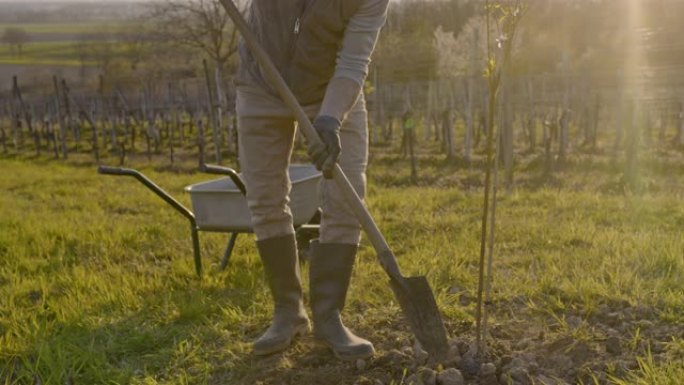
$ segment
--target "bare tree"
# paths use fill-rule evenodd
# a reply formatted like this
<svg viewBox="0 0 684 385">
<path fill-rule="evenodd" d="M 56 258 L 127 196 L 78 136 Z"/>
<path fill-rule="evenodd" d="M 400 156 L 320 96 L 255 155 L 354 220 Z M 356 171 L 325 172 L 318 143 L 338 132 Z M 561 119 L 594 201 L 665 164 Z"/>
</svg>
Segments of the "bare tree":
<svg viewBox="0 0 684 385">
<path fill-rule="evenodd" d="M 152 23 L 153 33 L 160 40 L 198 50 L 207 56 L 221 70 L 226 69 L 232 57 L 237 51 L 237 42 L 238 36 L 237 31 L 218 1 L 212 0 L 166 0 L 152 6 L 150 17 Z"/>
<path fill-rule="evenodd" d="M 4 30 L 4 33 L 0 39 L 2 42 L 8 44 L 10 48 L 11 53 L 20 56 L 22 55 L 22 51 L 23 45 L 27 43 L 31 40 L 29 35 L 24 29 L 16 27 L 9 27 Z"/>
</svg>

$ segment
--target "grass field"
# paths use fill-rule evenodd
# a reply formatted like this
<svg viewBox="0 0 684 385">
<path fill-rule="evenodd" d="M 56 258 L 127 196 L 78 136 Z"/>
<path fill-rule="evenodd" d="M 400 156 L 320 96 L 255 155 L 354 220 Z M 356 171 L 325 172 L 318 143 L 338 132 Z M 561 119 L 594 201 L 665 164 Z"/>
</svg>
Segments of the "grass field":
<svg viewBox="0 0 684 385">
<path fill-rule="evenodd" d="M 0 47 L 0 64 L 24 65 L 63 66 L 78 66 L 83 64 L 90 65 L 93 59 L 90 57 L 94 47 L 100 47 L 104 44 L 110 45 L 112 58 L 122 55 L 122 44 L 110 41 L 110 32 L 125 31 L 126 23 L 105 23 L 89 22 L 87 23 L 0 23 L 0 31 L 13 27 L 21 28 L 31 35 L 31 41 L 23 45 L 21 55 L 14 54 L 8 45 L 4 44 Z M 81 57 L 85 53 L 87 57 L 85 63 L 81 63 Z"/>
<path fill-rule="evenodd" d="M 363 242 L 345 314 L 348 325 L 377 344 L 377 358 L 365 363 L 341 363 L 307 336 L 286 352 L 262 359 L 250 355 L 250 341 L 268 326 L 271 304 L 251 235 L 240 237 L 230 267 L 224 272 L 217 268 L 227 235 L 202 233 L 201 240 L 206 272 L 200 281 L 194 274 L 188 222 L 134 180 L 99 176 L 87 161 L 73 160 L 67 164 L 41 159 L 0 156 L 0 384 L 409 384 L 422 365 L 411 353 L 412 340 L 370 246 Z M 517 187 L 507 194 L 500 190 L 494 280 L 490 324 L 490 358 L 497 368 L 498 383 L 679 384 L 684 375 L 684 218 L 682 157 L 676 154 L 669 158 L 643 158 L 641 173 L 645 188 L 637 195 L 620 189 L 620 167 L 607 159 L 575 160 L 569 169 L 541 182 L 532 162 L 520 165 Z M 391 155 L 373 157 L 369 174 L 369 208 L 395 251 L 406 275 L 427 275 L 461 358 L 466 359 L 473 336 L 482 195 L 480 171 L 446 164 L 433 156 L 421 157 L 419 186 L 411 185 L 407 161 Z M 190 202 L 181 190 L 185 185 L 207 179 L 207 175 L 143 166 L 142 170 L 186 205 Z M 464 368 L 467 383 L 491 383 Z"/>
<path fill-rule="evenodd" d="M 77 48 L 74 42 L 67 41 L 65 42 L 50 42 L 30 43 L 25 45 L 22 50 L 22 55 L 16 55 L 12 53 L 5 47 L 0 53 L 0 64 L 31 65 L 68 66 L 78 66 L 82 64 L 78 59 L 78 55 Z"/>
</svg>

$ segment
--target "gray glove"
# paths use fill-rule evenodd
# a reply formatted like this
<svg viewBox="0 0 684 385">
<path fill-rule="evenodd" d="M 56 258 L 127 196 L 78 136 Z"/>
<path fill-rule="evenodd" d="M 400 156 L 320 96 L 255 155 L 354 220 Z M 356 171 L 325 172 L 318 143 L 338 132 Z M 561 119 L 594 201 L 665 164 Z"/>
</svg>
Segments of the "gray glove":
<svg viewBox="0 0 684 385">
<path fill-rule="evenodd" d="M 322 171 L 323 175 L 326 179 L 331 179 L 335 165 L 339 157 L 341 150 L 341 146 L 339 134 L 341 123 L 336 117 L 322 115 L 318 117 L 314 120 L 313 125 L 323 143 L 323 146 L 309 149 L 309 154 L 318 171 Z"/>
</svg>

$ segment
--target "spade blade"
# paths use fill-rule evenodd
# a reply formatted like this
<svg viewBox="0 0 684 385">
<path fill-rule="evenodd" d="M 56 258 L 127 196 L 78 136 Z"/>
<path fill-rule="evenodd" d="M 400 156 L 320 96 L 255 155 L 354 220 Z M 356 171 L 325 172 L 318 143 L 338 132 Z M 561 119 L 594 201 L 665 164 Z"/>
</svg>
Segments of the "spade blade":
<svg viewBox="0 0 684 385">
<path fill-rule="evenodd" d="M 427 353 L 438 361 L 443 361 L 448 351 L 448 345 L 445 327 L 432 291 L 426 278 L 422 276 L 415 277 L 392 277 L 390 281 L 392 289 L 409 324 L 414 334 Z"/>
</svg>

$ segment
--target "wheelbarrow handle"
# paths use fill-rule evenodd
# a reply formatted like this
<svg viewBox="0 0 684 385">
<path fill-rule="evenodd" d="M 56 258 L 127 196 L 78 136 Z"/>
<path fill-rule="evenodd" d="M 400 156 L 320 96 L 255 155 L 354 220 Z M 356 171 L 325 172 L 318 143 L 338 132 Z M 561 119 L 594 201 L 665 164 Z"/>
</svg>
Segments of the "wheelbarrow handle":
<svg viewBox="0 0 684 385">
<path fill-rule="evenodd" d="M 112 175 L 118 175 L 120 176 L 125 175 L 130 176 L 134 176 L 138 173 L 135 170 L 126 168 L 106 166 L 99 166 L 97 170 L 99 174 Z"/>
<path fill-rule="evenodd" d="M 129 176 L 133 177 L 153 192 L 183 216 L 188 219 L 191 229 L 195 267 L 197 275 L 201 277 L 202 271 L 202 266 L 200 254 L 198 233 L 199 229 L 194 214 L 159 186 L 140 172 L 134 169 L 108 166 L 98 166 L 98 173 L 107 175 L 124 176 Z"/>
<path fill-rule="evenodd" d="M 189 220 L 197 228 L 194 216 L 191 211 L 186 208 L 163 189 L 139 171 L 133 169 L 107 166 L 98 166 L 98 173 L 107 175 L 124 176 L 129 176 L 133 177 L 171 206 Z"/>
<path fill-rule="evenodd" d="M 239 175 L 236 171 L 231 168 L 222 166 L 207 164 L 203 164 L 200 170 L 209 174 L 223 175 L 227 175 L 239 189 L 243 195 L 246 195 L 246 188 L 244 183 Z"/>
</svg>

